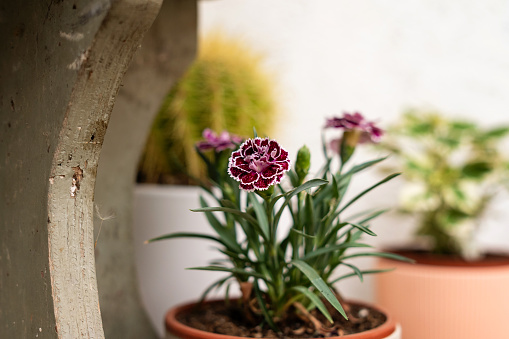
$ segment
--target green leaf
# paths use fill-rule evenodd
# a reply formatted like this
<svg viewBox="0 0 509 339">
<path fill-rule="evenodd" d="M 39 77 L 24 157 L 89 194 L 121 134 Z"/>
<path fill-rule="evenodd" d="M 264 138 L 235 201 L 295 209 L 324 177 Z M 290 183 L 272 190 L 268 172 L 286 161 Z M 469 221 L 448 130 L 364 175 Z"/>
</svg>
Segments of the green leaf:
<svg viewBox="0 0 509 339">
<path fill-rule="evenodd" d="M 205 266 L 201 267 L 194 267 L 188 268 L 186 269 L 193 270 L 200 270 L 213 271 L 217 271 L 228 272 L 236 274 L 245 275 L 261 279 L 268 283 L 272 284 L 272 282 L 266 279 L 267 278 L 263 275 L 258 273 L 245 270 L 237 268 L 231 268 L 219 266 Z"/>
<path fill-rule="evenodd" d="M 455 130 L 460 132 L 464 132 L 471 133 L 471 132 L 476 130 L 476 125 L 470 122 L 466 121 L 456 120 L 458 121 L 451 121 L 450 126 L 452 130 Z"/>
<path fill-rule="evenodd" d="M 330 314 L 325 306 L 318 296 L 312 292 L 307 288 L 303 286 L 296 286 L 291 288 L 301 293 L 307 297 L 316 308 L 318 308 L 320 311 L 327 319 L 332 325 L 333 321 L 332 318 Z"/>
<path fill-rule="evenodd" d="M 311 235 L 310 235 L 296 229 L 292 228 L 291 227 L 290 231 L 296 233 L 301 236 L 306 238 L 313 239 L 316 237 Z"/>
<path fill-rule="evenodd" d="M 219 280 L 218 280 L 207 287 L 205 291 L 201 295 L 199 303 L 202 303 L 210 292 L 215 288 L 219 288 L 229 279 L 233 278 L 233 275 L 228 275 L 228 276 Z"/>
<path fill-rule="evenodd" d="M 324 158 L 329 160 L 328 163 L 330 163 L 330 158 L 328 156 L 328 148 L 327 146 L 328 144 L 325 139 L 325 133 L 322 132 L 321 135 L 322 146 L 322 150 Z"/>
<path fill-rule="evenodd" d="M 191 211 L 196 212 L 221 212 L 233 214 L 238 216 L 247 221 L 254 227 L 255 227 L 260 234 L 264 239 L 268 241 L 268 238 L 265 238 L 265 234 L 264 233 L 261 229 L 256 219 L 249 214 L 247 213 L 234 208 L 222 207 L 206 207 L 202 208 L 196 209 L 191 209 Z"/>
<path fill-rule="evenodd" d="M 289 170 L 291 171 L 286 172 L 286 174 L 290 179 L 291 182 L 294 187 L 299 185 L 299 179 L 297 173 L 293 170 Z"/>
<path fill-rule="evenodd" d="M 388 210 L 389 209 L 381 209 L 383 210 L 378 210 L 373 212 L 363 219 L 356 223 L 359 224 L 364 224 L 381 215 L 382 214 L 386 213 Z M 365 212 L 356 216 L 351 216 L 353 217 L 347 219 L 352 219 L 358 217 L 359 217 L 365 214 L 370 213 L 369 211 L 365 211 Z"/>
<path fill-rule="evenodd" d="M 333 245 L 319 248 L 316 250 L 309 253 L 302 257 L 301 256 L 301 260 L 307 260 L 315 257 L 333 252 L 344 249 L 354 247 L 358 248 L 361 247 L 366 248 L 370 248 L 373 246 L 369 245 L 360 243 L 350 242 L 345 242 L 345 243 L 337 245 Z"/>
<path fill-rule="evenodd" d="M 482 139 L 486 140 L 487 139 L 496 139 L 504 137 L 509 134 L 509 127 L 505 126 L 501 127 L 500 127 L 489 130 L 482 135 L 481 138 Z"/>
<path fill-rule="evenodd" d="M 355 266 L 354 265 L 342 262 L 341 264 L 351 268 L 354 272 L 359 278 L 361 282 L 363 282 L 363 278 L 362 271 Z"/>
<path fill-rule="evenodd" d="M 327 180 L 319 179 L 313 179 L 304 183 L 298 187 L 284 194 L 285 198 L 285 201 L 277 213 L 274 219 L 274 225 L 278 225 L 280 219 L 285 207 L 289 204 L 291 198 L 303 191 L 311 188 L 324 185 L 328 183 L 328 181 Z"/>
<path fill-rule="evenodd" d="M 307 181 L 298 187 L 290 191 L 285 194 L 286 198 L 286 199 L 290 199 L 294 196 L 303 191 L 311 188 L 328 184 L 328 180 L 318 179 L 312 179 L 308 181 Z"/>
<path fill-rule="evenodd" d="M 204 212 L 207 219 L 212 228 L 215 230 L 218 235 L 228 247 L 236 252 L 242 252 L 242 250 L 238 244 L 233 233 L 219 222 L 215 216 L 210 212 Z M 200 196 L 200 203 L 202 208 L 208 207 L 206 202 L 202 196 Z"/>
<path fill-rule="evenodd" d="M 257 280 L 255 279 L 253 285 L 256 297 L 261 310 L 265 320 L 273 330 L 277 333 L 281 332 L 280 331 L 274 323 L 272 318 L 268 311 L 264 301 L 263 298 L 262 294 L 259 287 Z"/>
<path fill-rule="evenodd" d="M 361 270 L 362 275 L 375 274 L 380 273 L 389 272 L 394 270 L 394 268 L 388 268 L 390 269 L 385 269 L 365 270 Z M 337 278 L 332 281 L 331 284 L 333 284 L 343 279 L 359 275 L 356 273 L 348 273 Z"/>
<path fill-rule="evenodd" d="M 277 201 L 282 198 L 286 196 L 284 195 L 287 193 L 282 193 L 284 194 L 280 194 L 272 198 L 269 203 L 269 209 L 271 209 L 272 210 Z"/>
<path fill-rule="evenodd" d="M 400 175 L 402 173 L 395 173 L 386 177 L 377 183 L 370 187 L 366 189 L 353 198 L 345 205 L 341 208 L 340 213 L 355 202 L 360 198 L 375 188 L 392 179 Z"/>
<path fill-rule="evenodd" d="M 335 177 L 336 176 L 332 176 L 332 188 L 333 186 L 332 194 L 332 198 L 337 199 L 340 197 L 339 190 L 339 186 L 337 181 Z"/>
<path fill-rule="evenodd" d="M 485 161 L 479 161 L 475 162 L 469 163 L 464 166 L 462 170 L 462 174 L 467 177 L 475 179 L 480 179 L 485 175 L 489 173 L 492 169 L 492 165 L 489 163 Z"/>
<path fill-rule="evenodd" d="M 303 261 L 299 260 L 294 260 L 290 263 L 298 268 L 310 281 L 333 307 L 346 319 L 348 320 L 346 313 L 336 297 L 329 287 L 313 268 Z"/>
<path fill-rule="evenodd" d="M 215 249 L 222 253 L 229 258 L 227 261 L 231 261 L 229 260 L 233 258 L 243 263 L 247 263 L 251 264 L 254 262 L 246 255 L 241 255 L 241 253 L 225 250 L 218 248 Z"/>
<path fill-rule="evenodd" d="M 253 193 L 248 193 L 249 200 L 250 200 L 253 207 L 260 227 L 264 235 L 265 240 L 266 239 L 270 239 L 270 234 L 268 218 L 264 208 L 262 204 L 261 204 Z"/>
<path fill-rule="evenodd" d="M 414 263 L 415 261 L 411 259 L 407 258 L 403 256 L 391 253 L 381 252 L 366 252 L 362 253 L 356 253 L 348 256 L 344 256 L 342 260 L 351 259 L 349 258 L 368 256 L 382 257 L 396 260 L 410 263 Z"/>
<path fill-rule="evenodd" d="M 304 218 L 302 218 L 305 224 L 304 225 L 305 232 L 310 236 L 315 232 L 315 215 L 312 197 L 310 195 L 306 195 L 304 208 L 303 210 L 304 214 Z"/>
<path fill-rule="evenodd" d="M 212 240 L 218 242 L 224 246 L 227 247 L 227 246 L 222 240 L 209 235 L 197 233 L 193 233 L 179 232 L 180 233 L 175 233 L 164 235 L 145 241 L 145 243 L 149 243 L 157 241 L 170 239 L 179 238 L 199 238 L 208 240 Z"/>
<path fill-rule="evenodd" d="M 349 222 L 350 225 L 354 227 L 371 236 L 378 236 L 374 232 L 365 226 L 358 224 Z"/>
<path fill-rule="evenodd" d="M 353 167 L 348 171 L 341 176 L 350 176 L 361 171 L 374 165 L 388 158 L 388 156 L 386 156 L 384 157 L 378 158 L 373 160 L 362 163 Z"/>
<path fill-rule="evenodd" d="M 335 235 L 336 237 L 338 231 L 346 225 L 348 225 L 348 223 L 346 222 L 339 223 L 339 221 L 327 234 L 323 240 L 319 243 L 319 246 L 323 246 L 324 244 L 331 243 L 331 242 L 334 243 L 336 239 L 340 239 L 342 237 L 336 238 Z M 330 240 L 333 239 L 332 241 Z"/>
</svg>

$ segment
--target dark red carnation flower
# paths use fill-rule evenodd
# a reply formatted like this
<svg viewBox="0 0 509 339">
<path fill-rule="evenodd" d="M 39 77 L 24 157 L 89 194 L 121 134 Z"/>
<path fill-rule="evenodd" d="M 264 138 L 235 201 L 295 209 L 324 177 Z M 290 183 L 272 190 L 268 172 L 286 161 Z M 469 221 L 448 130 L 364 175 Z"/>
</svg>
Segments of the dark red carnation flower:
<svg viewBox="0 0 509 339">
<path fill-rule="evenodd" d="M 228 171 L 229 175 L 235 180 L 240 182 L 239 188 L 247 191 L 262 190 L 267 190 L 270 186 L 280 182 L 284 173 L 290 169 L 290 161 L 288 158 L 288 152 L 281 147 L 276 140 L 272 140 L 268 138 L 256 138 L 246 140 L 237 151 L 233 152 L 229 160 Z"/>
</svg>

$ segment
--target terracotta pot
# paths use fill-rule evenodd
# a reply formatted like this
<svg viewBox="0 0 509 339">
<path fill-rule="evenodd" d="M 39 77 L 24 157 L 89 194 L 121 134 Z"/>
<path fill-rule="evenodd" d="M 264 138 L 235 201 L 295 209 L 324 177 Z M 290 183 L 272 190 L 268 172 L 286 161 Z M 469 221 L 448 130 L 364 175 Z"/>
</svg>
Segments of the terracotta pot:
<svg viewBox="0 0 509 339">
<path fill-rule="evenodd" d="M 176 316 L 180 313 L 195 307 L 196 303 L 189 303 L 172 308 L 168 311 L 165 318 L 167 334 L 166 335 L 166 339 L 173 339 L 177 338 L 188 339 L 243 339 L 244 337 L 231 336 L 202 331 L 185 325 L 177 321 Z M 337 338 L 360 339 L 401 339 L 401 327 L 395 322 L 393 317 L 388 314 L 384 309 L 377 306 L 369 305 L 369 307 L 373 307 L 382 312 L 388 317 L 385 323 L 374 329 L 356 334 L 347 335 L 340 337 L 331 337 L 331 339 Z M 360 302 L 354 302 L 355 304 L 367 306 L 367 304 Z M 211 302 L 222 302 L 220 301 L 208 301 Z"/>
<path fill-rule="evenodd" d="M 489 256 L 486 261 L 470 263 L 458 259 L 442 258 L 437 259 L 429 255 L 398 252 L 416 260 L 416 264 L 404 263 L 382 258 L 378 259 L 378 268 L 396 268 L 391 272 L 377 275 L 375 279 L 376 301 L 391 312 L 404 330 L 406 339 L 449 339 L 454 338 L 469 339 L 492 338 L 509 338 L 509 322 L 507 317 L 509 313 L 509 256 Z"/>
</svg>

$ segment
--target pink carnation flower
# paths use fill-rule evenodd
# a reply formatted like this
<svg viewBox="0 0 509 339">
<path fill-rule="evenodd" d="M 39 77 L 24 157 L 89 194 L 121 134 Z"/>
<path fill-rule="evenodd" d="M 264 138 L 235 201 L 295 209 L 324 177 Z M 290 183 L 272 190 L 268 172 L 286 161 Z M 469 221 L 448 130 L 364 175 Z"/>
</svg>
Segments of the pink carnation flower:
<svg viewBox="0 0 509 339">
<path fill-rule="evenodd" d="M 218 153 L 226 149 L 235 149 L 239 143 L 243 140 L 241 137 L 231 134 L 224 130 L 219 136 L 212 130 L 207 128 L 203 132 L 203 137 L 205 140 L 201 141 L 196 144 L 197 148 L 202 151 L 206 150 L 213 149 Z"/>
<path fill-rule="evenodd" d="M 357 112 L 353 114 L 345 113 L 342 118 L 335 117 L 327 120 L 325 128 L 341 128 L 346 131 L 353 130 L 360 130 L 361 132 L 359 143 L 370 142 L 376 143 L 380 141 L 383 134 L 383 130 L 379 128 L 372 122 L 367 121 L 360 113 Z"/>
<path fill-rule="evenodd" d="M 246 140 L 237 151 L 234 151 L 229 159 L 228 172 L 231 177 L 240 183 L 239 187 L 245 191 L 266 190 L 271 186 L 280 182 L 284 173 L 290 169 L 290 162 L 287 151 L 280 147 L 277 141 L 266 138 L 264 139 L 258 138 Z"/>
</svg>

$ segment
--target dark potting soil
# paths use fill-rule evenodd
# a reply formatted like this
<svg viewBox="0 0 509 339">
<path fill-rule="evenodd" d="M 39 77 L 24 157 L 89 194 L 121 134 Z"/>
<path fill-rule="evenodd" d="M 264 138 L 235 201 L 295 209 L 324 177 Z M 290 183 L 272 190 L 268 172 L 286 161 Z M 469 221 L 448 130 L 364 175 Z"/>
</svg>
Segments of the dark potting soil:
<svg viewBox="0 0 509 339">
<path fill-rule="evenodd" d="M 281 332 L 278 336 L 269 326 L 251 325 L 244 319 L 243 312 L 236 302 L 232 301 L 228 306 L 223 302 L 215 302 L 198 305 L 187 311 L 177 315 L 177 320 L 186 325 L 201 330 L 221 334 L 243 337 L 266 338 L 317 338 L 338 336 L 366 331 L 382 325 L 386 320 L 386 316 L 382 313 L 369 307 L 352 304 L 350 310 L 352 317 L 347 321 L 329 305 L 327 305 L 334 321 L 332 326 L 319 311 L 313 309 L 310 313 L 322 323 L 327 330 L 321 334 L 313 327 L 312 323 L 301 316 L 294 315 L 281 320 L 276 324 Z M 258 323 L 262 323 L 260 318 Z"/>
</svg>

